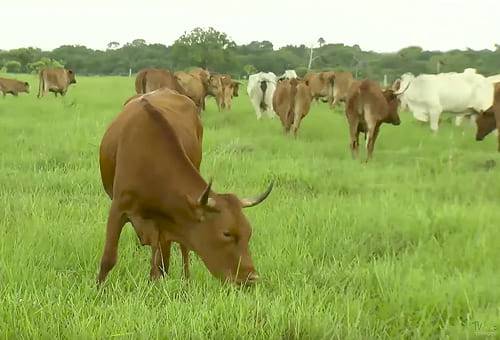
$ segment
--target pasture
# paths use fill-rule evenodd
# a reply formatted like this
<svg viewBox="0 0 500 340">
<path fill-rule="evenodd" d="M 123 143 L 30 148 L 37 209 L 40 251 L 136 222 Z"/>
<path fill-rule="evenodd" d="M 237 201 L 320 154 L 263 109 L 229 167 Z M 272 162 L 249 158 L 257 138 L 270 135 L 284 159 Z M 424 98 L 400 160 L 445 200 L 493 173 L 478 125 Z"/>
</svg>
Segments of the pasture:
<svg viewBox="0 0 500 340">
<path fill-rule="evenodd" d="M 500 337 L 500 275 L 498 269 L 500 254 L 500 163 L 493 134 L 481 143 L 475 142 L 473 126 L 457 128 L 443 121 L 438 135 L 432 136 L 428 126 L 419 124 L 407 113 L 401 113 L 401 126 L 382 125 L 372 161 L 368 164 L 351 160 L 347 123 L 342 112 L 331 112 L 325 104 L 315 104 L 302 123 L 297 140 L 284 136 L 278 119 L 257 121 L 243 86 L 231 112 L 217 112 L 213 98 L 208 100 L 208 110 L 202 114 L 204 126 L 204 149 L 201 174 L 207 179 L 213 177 L 215 191 L 251 195 L 261 192 L 272 179 L 276 186 L 268 200 L 259 206 L 245 211 L 254 229 L 250 246 L 255 264 L 263 280 L 255 288 L 245 289 L 223 286 L 210 275 L 198 258 L 191 252 L 192 278 L 187 284 L 181 277 L 180 251 L 174 246 L 170 275 L 165 280 L 149 283 L 150 248 L 138 248 L 133 228 L 126 226 L 121 236 L 118 262 L 101 291 L 96 289 L 95 281 L 103 246 L 107 213 L 110 203 L 101 185 L 98 164 L 98 147 L 105 129 L 134 90 L 133 79 L 120 77 L 77 77 L 78 84 L 70 87 L 67 97 L 35 99 L 38 83 L 34 76 L 19 77 L 31 82 L 31 94 L 0 99 L 0 338 L 133 338 L 230 339 L 241 338 L 270 339 L 465 338 Z"/>
</svg>

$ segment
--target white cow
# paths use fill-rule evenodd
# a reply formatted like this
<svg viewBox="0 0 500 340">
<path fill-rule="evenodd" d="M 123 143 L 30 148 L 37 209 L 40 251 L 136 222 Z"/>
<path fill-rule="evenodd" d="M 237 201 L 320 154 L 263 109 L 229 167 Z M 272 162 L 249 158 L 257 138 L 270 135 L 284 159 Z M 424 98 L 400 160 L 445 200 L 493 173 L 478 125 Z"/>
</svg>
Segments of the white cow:
<svg viewBox="0 0 500 340">
<path fill-rule="evenodd" d="M 424 121 L 430 121 L 431 131 L 438 132 L 439 119 L 442 112 L 446 111 L 459 114 L 455 123 L 459 125 L 464 116 L 468 114 L 481 112 L 485 111 L 491 107 L 493 103 L 494 88 L 492 82 L 487 80 L 485 77 L 477 73 L 475 69 L 465 69 L 463 73 L 459 73 L 453 72 L 434 75 L 428 74 L 422 74 L 416 77 L 409 73 L 403 74 L 400 79 L 399 90 L 405 92 L 400 96 L 402 104 L 407 106 L 417 120 Z"/>
<path fill-rule="evenodd" d="M 493 83 L 497 83 L 500 82 L 500 74 L 496 74 L 498 75 L 495 75 L 487 77 L 487 79 Z"/>
<path fill-rule="evenodd" d="M 279 79 L 294 79 L 298 78 L 298 76 L 295 71 L 296 70 L 286 70 L 283 75 L 280 76 Z"/>
<path fill-rule="evenodd" d="M 268 117 L 273 118 L 275 117 L 272 104 L 273 95 L 276 88 L 277 78 L 273 72 L 260 72 L 256 74 L 250 75 L 248 79 L 247 92 L 256 113 L 257 119 L 261 119 L 263 113 L 266 113 Z"/>
</svg>

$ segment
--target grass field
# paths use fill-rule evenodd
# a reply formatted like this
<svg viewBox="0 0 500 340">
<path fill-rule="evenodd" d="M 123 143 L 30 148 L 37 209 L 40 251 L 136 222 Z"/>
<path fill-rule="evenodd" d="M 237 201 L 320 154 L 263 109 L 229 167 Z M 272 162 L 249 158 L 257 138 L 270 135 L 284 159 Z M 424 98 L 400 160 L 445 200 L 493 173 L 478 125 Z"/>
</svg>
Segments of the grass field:
<svg viewBox="0 0 500 340">
<path fill-rule="evenodd" d="M 432 136 L 428 127 L 417 123 L 405 112 L 400 127 L 382 126 L 373 159 L 368 165 L 350 159 L 347 123 L 341 112 L 330 112 L 324 104 L 315 105 L 303 122 L 297 140 L 284 136 L 278 119 L 257 121 L 243 88 L 231 112 L 218 113 L 212 98 L 202 116 L 205 131 L 202 173 L 205 178 L 213 177 L 215 191 L 251 195 L 261 191 L 274 179 L 275 190 L 264 204 L 245 211 L 254 228 L 251 246 L 254 261 L 263 281 L 253 289 L 226 288 L 210 275 L 197 257 L 192 254 L 192 279 L 188 284 L 181 279 L 180 251 L 175 247 L 170 277 L 155 283 L 148 282 L 150 249 L 137 247 L 133 229 L 126 225 L 120 241 L 119 261 L 101 291 L 94 286 L 104 240 L 109 201 L 101 185 L 98 167 L 98 145 L 107 126 L 120 110 L 122 104 L 133 92 L 133 79 L 118 77 L 79 77 L 65 98 L 36 99 L 37 82 L 34 76 L 23 76 L 32 83 L 32 94 L 0 99 L 0 339 L 66 338 L 71 339 L 105 338 L 256 339 L 500 338 L 500 163 L 494 135 L 479 143 L 474 141 L 474 128 L 442 123 L 438 136 Z"/>
</svg>

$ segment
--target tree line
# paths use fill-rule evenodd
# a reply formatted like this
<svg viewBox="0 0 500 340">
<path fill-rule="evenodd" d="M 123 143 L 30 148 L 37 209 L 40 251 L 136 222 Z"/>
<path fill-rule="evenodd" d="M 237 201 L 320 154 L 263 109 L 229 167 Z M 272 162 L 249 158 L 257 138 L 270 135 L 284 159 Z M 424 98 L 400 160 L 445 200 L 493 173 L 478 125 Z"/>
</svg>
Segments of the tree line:
<svg viewBox="0 0 500 340">
<path fill-rule="evenodd" d="M 298 46 L 290 45 L 275 49 L 271 41 L 254 41 L 248 44 L 238 45 L 225 33 L 210 28 L 206 29 L 198 28 L 185 33 L 169 46 L 157 43 L 149 44 L 143 39 L 136 39 L 121 46 L 118 42 L 110 42 L 105 50 L 95 50 L 79 45 L 63 45 L 51 51 L 45 51 L 32 47 L 0 51 L 0 67 L 4 72 L 17 73 L 36 73 L 43 67 L 50 66 L 71 68 L 80 75 L 128 75 L 130 71 L 136 73 L 140 68 L 151 67 L 166 68 L 174 70 L 187 69 L 191 67 L 203 67 L 213 71 L 230 74 L 236 78 L 241 78 L 258 71 L 271 71 L 279 75 L 287 69 L 295 69 L 299 75 L 304 75 L 309 69 L 314 71 L 331 70 L 343 70 L 350 71 L 358 78 L 368 78 L 382 80 L 384 76 L 391 80 L 406 72 L 419 73 L 460 72 L 469 67 L 476 68 L 481 74 L 490 75 L 500 73 L 500 46 L 495 44 L 496 50 L 476 50 L 426 51 L 417 46 L 410 46 L 393 53 L 379 53 L 372 51 L 363 51 L 358 45 L 350 46 L 338 43 L 328 43 L 322 38 L 318 38 L 318 44 L 314 49 L 303 44 Z"/>
</svg>

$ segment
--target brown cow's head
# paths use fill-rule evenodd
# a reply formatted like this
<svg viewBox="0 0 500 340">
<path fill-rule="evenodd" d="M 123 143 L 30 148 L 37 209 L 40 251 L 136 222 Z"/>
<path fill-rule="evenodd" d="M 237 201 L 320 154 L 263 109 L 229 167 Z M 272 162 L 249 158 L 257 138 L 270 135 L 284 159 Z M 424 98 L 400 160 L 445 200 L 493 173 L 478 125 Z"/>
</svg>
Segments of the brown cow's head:
<svg viewBox="0 0 500 340">
<path fill-rule="evenodd" d="M 491 132 L 496 128 L 496 120 L 494 115 L 493 112 L 488 111 L 486 112 L 480 113 L 476 119 L 477 130 L 476 133 L 476 141 L 481 141 Z"/>
<path fill-rule="evenodd" d="M 73 71 L 74 70 L 68 69 L 67 72 L 69 83 L 70 84 L 75 84 L 76 82 L 75 75 Z"/>
<path fill-rule="evenodd" d="M 386 99 L 388 107 L 388 116 L 386 120 L 387 123 L 390 123 L 394 125 L 400 125 L 401 121 L 398 113 L 399 99 L 396 93 L 391 89 L 387 89 L 383 91 L 384 98 Z"/>
<path fill-rule="evenodd" d="M 242 211 L 243 208 L 255 206 L 267 198 L 272 189 L 272 184 L 261 196 L 251 199 L 240 199 L 232 194 L 217 194 L 210 192 L 211 182 L 196 202 L 188 197 L 188 201 L 198 222 L 191 226 L 187 242 L 201 258 L 212 275 L 220 279 L 238 284 L 252 284 L 258 280 L 258 275 L 254 267 L 248 246 L 252 232 L 252 228 Z"/>
<path fill-rule="evenodd" d="M 23 86 L 22 91 L 26 93 L 29 93 L 29 84 L 28 82 L 24 82 Z"/>
<path fill-rule="evenodd" d="M 239 86 L 241 83 L 237 81 L 232 80 L 234 81 L 232 81 L 233 95 L 234 97 L 238 97 L 239 95 Z"/>
</svg>

